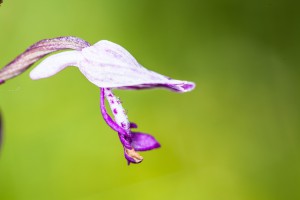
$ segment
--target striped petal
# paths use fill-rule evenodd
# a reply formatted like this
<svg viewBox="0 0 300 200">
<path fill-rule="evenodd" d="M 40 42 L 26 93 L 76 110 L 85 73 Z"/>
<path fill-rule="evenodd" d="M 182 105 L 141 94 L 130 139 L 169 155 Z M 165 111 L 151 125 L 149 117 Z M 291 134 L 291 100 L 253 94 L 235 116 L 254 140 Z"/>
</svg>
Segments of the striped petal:
<svg viewBox="0 0 300 200">
<path fill-rule="evenodd" d="M 79 70 L 85 75 L 88 80 L 99 87 L 108 88 L 131 89 L 145 89 L 149 88 L 164 87 L 179 92 L 186 92 L 192 90 L 195 86 L 195 84 L 191 82 L 170 79 L 170 78 L 152 71 L 148 70 L 140 65 L 130 53 L 122 47 L 114 43 L 103 40 L 92 46 L 84 48 L 81 52 L 82 56 L 79 62 Z"/>
</svg>

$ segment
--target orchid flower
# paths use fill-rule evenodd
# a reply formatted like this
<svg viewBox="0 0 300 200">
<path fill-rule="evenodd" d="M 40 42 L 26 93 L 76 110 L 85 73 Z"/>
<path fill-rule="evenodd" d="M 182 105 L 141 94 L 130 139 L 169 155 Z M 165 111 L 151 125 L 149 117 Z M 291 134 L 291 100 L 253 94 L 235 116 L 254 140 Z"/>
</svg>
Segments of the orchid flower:
<svg viewBox="0 0 300 200">
<path fill-rule="evenodd" d="M 71 47 L 72 50 L 62 52 L 49 56 L 31 71 L 30 76 L 34 80 L 43 78 L 47 78 L 54 75 L 68 66 L 76 66 L 88 80 L 95 85 L 100 88 L 100 109 L 105 121 L 113 130 L 117 132 L 124 149 L 124 154 L 129 164 L 132 163 L 139 163 L 144 159 L 136 151 L 146 151 L 160 147 L 160 145 L 152 135 L 144 133 L 131 131 L 132 128 L 137 128 L 136 124 L 129 121 L 126 113 L 122 106 L 121 101 L 112 92 L 113 89 L 127 89 L 132 90 L 156 88 L 161 87 L 169 89 L 176 92 L 188 92 L 195 88 L 195 84 L 187 81 L 175 80 L 147 69 L 140 65 L 130 53 L 122 47 L 109 41 L 103 40 L 91 46 L 85 41 L 73 37 L 69 37 L 76 43 L 77 47 Z M 111 111 L 114 116 L 114 121 L 109 115 L 105 107 L 105 99 L 108 101 Z M 70 45 L 65 48 L 61 45 L 59 50 L 64 49 L 70 49 Z M 49 45 L 46 44 L 42 50 L 48 49 Z M 32 64 L 32 61 L 27 63 L 26 68 Z M 1 70 L 0 73 L 0 81 L 8 80 L 1 78 Z M 23 70 L 17 70 L 16 75 Z M 10 72 L 5 74 L 9 77 Z M 65 38 L 64 42 L 69 40 Z M 35 51 L 36 54 L 41 51 Z M 60 45 L 59 41 L 56 45 Z"/>
</svg>

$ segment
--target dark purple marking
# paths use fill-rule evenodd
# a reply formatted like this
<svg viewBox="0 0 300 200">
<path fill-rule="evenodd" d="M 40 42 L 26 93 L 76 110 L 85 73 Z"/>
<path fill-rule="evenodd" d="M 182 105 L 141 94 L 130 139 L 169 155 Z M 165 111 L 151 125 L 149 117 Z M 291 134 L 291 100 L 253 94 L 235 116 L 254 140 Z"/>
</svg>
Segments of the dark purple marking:
<svg viewBox="0 0 300 200">
<path fill-rule="evenodd" d="M 121 122 L 122 129 L 123 128 L 127 127 L 125 126 L 127 125 L 123 122 Z"/>
<path fill-rule="evenodd" d="M 4 80 L 0 80 L 0 85 L 5 83 L 5 81 Z"/>
<path fill-rule="evenodd" d="M 118 113 L 116 108 L 114 108 L 113 111 L 114 114 L 117 114 Z"/>
<path fill-rule="evenodd" d="M 130 122 L 130 128 L 138 128 L 137 124 L 133 122 Z"/>
<path fill-rule="evenodd" d="M 185 84 L 181 86 L 183 89 L 188 90 L 194 88 L 194 85 L 192 84 Z"/>
<path fill-rule="evenodd" d="M 114 101 L 112 100 L 109 102 L 112 104 L 114 104 Z"/>
</svg>

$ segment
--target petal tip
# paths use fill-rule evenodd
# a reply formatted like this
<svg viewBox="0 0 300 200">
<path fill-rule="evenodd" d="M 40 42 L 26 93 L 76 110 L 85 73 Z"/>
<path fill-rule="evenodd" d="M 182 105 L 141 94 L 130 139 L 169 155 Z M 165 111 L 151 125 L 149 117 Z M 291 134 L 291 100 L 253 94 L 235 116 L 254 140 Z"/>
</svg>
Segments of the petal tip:
<svg viewBox="0 0 300 200">
<path fill-rule="evenodd" d="M 74 51 L 67 51 L 52 55 L 48 57 L 39 64 L 31 71 L 29 75 L 31 79 L 35 80 L 43 78 L 47 78 L 56 74 L 62 70 L 69 66 L 77 66 L 77 62 L 80 58 L 80 54 L 79 51 L 78 51 L 72 50 Z"/>
<path fill-rule="evenodd" d="M 179 81 L 175 80 L 176 81 L 173 81 L 168 84 L 162 85 L 165 87 L 176 92 L 182 93 L 191 91 L 195 88 L 196 84 L 192 82 L 183 81 Z"/>
<path fill-rule="evenodd" d="M 41 78 L 42 78 L 36 70 L 35 69 L 31 71 L 29 75 L 32 80 L 37 80 Z"/>
<path fill-rule="evenodd" d="M 161 147 L 161 146 L 157 140 L 151 135 L 143 133 L 137 132 L 132 132 L 133 136 L 131 145 L 133 146 L 136 151 L 146 151 L 154 149 Z"/>
<path fill-rule="evenodd" d="M 183 84 L 179 86 L 183 89 L 180 90 L 183 92 L 187 92 L 191 91 L 195 88 L 196 84 L 192 82 L 185 82 L 187 83 L 183 83 Z"/>
</svg>

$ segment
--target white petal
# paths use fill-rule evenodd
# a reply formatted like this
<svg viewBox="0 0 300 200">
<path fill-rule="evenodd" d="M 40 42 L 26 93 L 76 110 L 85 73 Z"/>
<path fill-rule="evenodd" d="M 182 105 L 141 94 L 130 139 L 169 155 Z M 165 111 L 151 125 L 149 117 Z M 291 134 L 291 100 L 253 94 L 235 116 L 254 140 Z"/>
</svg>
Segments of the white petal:
<svg viewBox="0 0 300 200">
<path fill-rule="evenodd" d="M 114 65 L 120 65 L 124 66 L 125 65 L 129 67 L 139 67 L 139 64 L 133 56 L 125 49 L 119 45 L 112 42 L 106 40 L 102 40 L 90 47 L 84 48 L 82 51 L 83 56 L 89 60 L 90 62 L 103 63 Z"/>
<path fill-rule="evenodd" d="M 79 51 L 65 51 L 67 52 L 63 52 L 53 55 L 49 56 L 33 69 L 30 73 L 30 78 L 34 80 L 44 78 L 46 78 L 54 75 L 65 68 L 69 66 L 78 66 L 78 60 L 80 60 L 81 55 Z"/>
<path fill-rule="evenodd" d="M 79 63 L 79 70 L 85 75 L 88 80 L 99 87 L 110 88 L 133 89 L 139 89 L 157 87 L 165 87 L 175 91 L 182 92 L 190 91 L 195 87 L 194 83 L 172 79 L 152 71 L 148 70 L 141 66 L 131 54 L 121 46 L 108 41 L 100 41 L 94 45 L 83 49 L 82 52 L 82 59 Z"/>
</svg>

